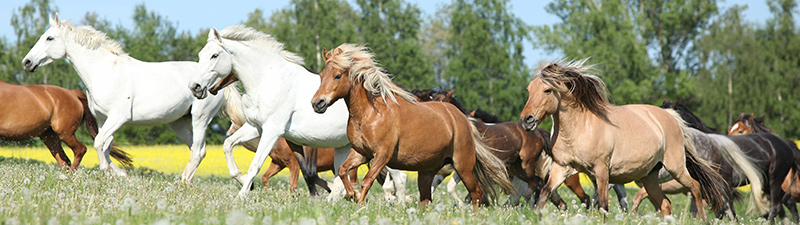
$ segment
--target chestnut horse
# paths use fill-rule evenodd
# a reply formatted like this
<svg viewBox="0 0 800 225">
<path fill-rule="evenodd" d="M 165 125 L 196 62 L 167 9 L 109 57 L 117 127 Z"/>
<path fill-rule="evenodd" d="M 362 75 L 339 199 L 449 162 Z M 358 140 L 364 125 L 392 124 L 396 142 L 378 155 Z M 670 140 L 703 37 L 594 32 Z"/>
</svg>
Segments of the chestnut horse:
<svg viewBox="0 0 800 225">
<path fill-rule="evenodd" d="M 797 201 L 800 201 L 800 185 L 796 185 L 794 184 L 800 182 L 800 174 L 796 168 L 790 169 L 781 186 L 781 188 L 786 194 L 782 199 L 783 204 L 787 207 L 792 215 L 795 222 L 799 221 L 800 217 L 798 214 L 796 205 Z M 758 133 L 772 133 L 771 129 L 764 125 L 765 116 L 756 117 L 752 114 L 748 115 L 741 113 L 740 115 L 729 129 L 728 135 L 742 135 Z M 800 153 L 800 149 L 797 148 L 797 143 L 791 140 L 785 139 L 789 146 L 793 149 L 795 153 Z M 782 207 L 779 207 L 779 216 L 783 217 L 785 213 Z"/>
<path fill-rule="evenodd" d="M 664 216 L 672 214 L 671 204 L 659 186 L 657 170 L 663 166 L 681 185 L 689 187 L 699 206 L 705 197 L 715 210 L 721 208 L 725 200 L 722 194 L 726 185 L 718 173 L 712 169 L 710 163 L 698 157 L 684 122 L 673 110 L 666 110 L 650 105 L 635 105 L 613 106 L 605 98 L 606 89 L 604 83 L 592 73 L 592 65 L 585 65 L 585 60 L 563 61 L 544 65 L 536 74 L 528 86 L 529 97 L 520 117 L 526 130 L 533 130 L 547 117 L 552 116 L 553 124 L 550 152 L 554 161 L 549 178 L 541 194 L 537 209 L 545 207 L 542 200 L 547 198 L 566 178 L 578 172 L 582 172 L 596 179 L 598 187 L 606 187 L 611 183 L 622 184 L 637 180 L 643 183 L 652 202 L 659 208 Z M 599 196 L 598 207 L 608 212 L 608 188 L 598 188 Z M 704 211 L 700 209 L 697 218 L 706 219 Z"/>
<path fill-rule="evenodd" d="M 528 132 L 523 129 L 520 122 L 500 122 L 498 117 L 482 110 L 478 109 L 469 112 L 469 119 L 480 133 L 484 134 L 487 146 L 500 150 L 491 152 L 505 163 L 510 175 L 524 181 L 528 187 L 524 192 L 517 191 L 509 200 L 509 204 L 516 204 L 521 194 L 527 199 L 540 189 L 539 186 L 548 171 L 536 171 L 538 162 L 542 155 L 544 149 L 549 143 L 550 133 L 543 129 L 538 129 L 534 132 Z M 451 103 L 462 112 L 467 112 L 459 100 L 453 96 L 455 89 L 448 91 L 433 92 L 428 99 L 435 101 Z M 565 180 L 565 183 L 587 207 L 591 204 L 580 183 L 579 177 L 577 174 Z M 448 185 L 448 192 L 458 201 L 460 200 L 454 191 L 455 184 L 459 181 L 456 173 Z M 558 208 L 566 209 L 566 204 L 555 192 L 550 199 Z M 437 181 L 441 180 L 448 174 L 437 174 Z M 420 99 L 426 99 L 424 95 L 428 93 L 427 90 L 422 90 L 423 96 L 416 96 Z"/>
<path fill-rule="evenodd" d="M 320 74 L 321 83 L 311 102 L 316 113 L 324 113 L 329 106 L 341 98 L 347 105 L 349 112 L 347 135 L 352 144 L 353 149 L 339 170 L 339 175 L 344 181 L 346 175 L 345 171 L 372 160 L 373 166 L 362 181 L 363 192 L 357 196 L 351 186 L 345 182 L 346 196 L 356 196 L 360 204 L 365 201 L 367 192 L 380 171 L 383 166 L 405 170 L 419 171 L 418 180 L 421 205 L 427 205 L 431 200 L 431 184 L 435 175 L 445 164 L 452 163 L 470 194 L 474 210 L 477 211 L 479 200 L 485 190 L 490 198 L 495 198 L 494 184 L 499 184 L 505 191 L 511 191 L 512 186 L 503 163 L 491 154 L 492 149 L 484 144 L 483 139 L 477 130 L 460 111 L 450 104 L 438 102 L 425 102 L 419 103 L 413 95 L 394 84 L 389 76 L 373 59 L 373 55 L 363 46 L 351 44 L 343 44 L 330 52 L 324 52 L 326 67 Z"/>
<path fill-rule="evenodd" d="M 98 134 L 97 122 L 89 110 L 86 94 L 77 90 L 68 90 L 54 85 L 21 85 L 11 84 L 0 80 L 0 96 L 4 99 L 0 108 L 0 140 L 9 141 L 24 141 L 38 136 L 48 148 L 60 166 L 66 168 L 77 169 L 86 151 L 86 147 L 75 137 L 75 132 L 84 121 L 92 139 Z M 132 161 L 128 154 L 113 146 L 110 154 L 124 166 L 130 167 Z M 61 145 L 62 141 L 72 149 L 74 154 L 74 161 L 70 162 Z"/>
</svg>

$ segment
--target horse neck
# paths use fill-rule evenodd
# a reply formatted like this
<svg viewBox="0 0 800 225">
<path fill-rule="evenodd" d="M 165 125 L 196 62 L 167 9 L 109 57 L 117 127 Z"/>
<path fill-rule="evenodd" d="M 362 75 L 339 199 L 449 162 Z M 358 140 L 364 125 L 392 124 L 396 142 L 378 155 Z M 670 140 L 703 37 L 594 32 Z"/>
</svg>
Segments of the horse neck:
<svg viewBox="0 0 800 225">
<path fill-rule="evenodd" d="M 276 53 L 269 50 L 261 49 L 257 47 L 248 47 L 233 41 L 229 48 L 235 48 L 230 51 L 237 53 L 233 59 L 233 68 L 247 93 L 254 93 L 255 90 L 268 88 L 273 91 L 287 92 L 297 90 L 296 83 L 297 79 L 308 80 L 313 83 L 314 79 L 308 78 L 316 78 L 317 87 L 319 82 L 319 77 L 314 77 L 312 73 L 306 70 L 300 65 L 288 61 Z M 306 86 L 311 84 L 305 84 L 301 86 Z"/>
<path fill-rule="evenodd" d="M 83 46 L 72 40 L 69 40 L 66 48 L 66 57 L 71 63 L 86 87 L 90 92 L 93 87 L 94 76 L 108 76 L 108 71 L 112 71 L 111 67 L 119 56 L 116 55 L 102 48 L 92 49 Z"/>
<path fill-rule="evenodd" d="M 348 95 L 343 98 L 347 106 L 351 119 L 355 119 L 358 120 L 366 117 L 372 113 L 374 113 L 375 107 L 379 105 L 382 106 L 384 105 L 383 99 L 374 97 L 368 94 L 366 90 L 361 83 L 356 83 L 352 85 L 352 86 Z M 402 101 L 402 99 L 398 99 L 398 101 Z"/>
<path fill-rule="evenodd" d="M 578 141 L 577 138 L 582 137 L 581 132 L 587 131 L 585 124 L 595 120 L 600 120 L 602 119 L 586 109 L 582 109 L 570 103 L 566 103 L 562 101 L 556 112 L 552 117 L 553 123 L 550 146 L 551 147 L 557 143 L 561 143 L 569 145 L 573 142 Z"/>
</svg>

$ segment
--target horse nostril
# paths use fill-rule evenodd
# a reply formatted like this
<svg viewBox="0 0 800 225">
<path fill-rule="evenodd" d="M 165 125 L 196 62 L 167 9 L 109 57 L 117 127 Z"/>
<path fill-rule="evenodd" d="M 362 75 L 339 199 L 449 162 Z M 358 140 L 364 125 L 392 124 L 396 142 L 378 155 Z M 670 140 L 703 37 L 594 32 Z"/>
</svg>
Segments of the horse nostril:
<svg viewBox="0 0 800 225">
<path fill-rule="evenodd" d="M 527 115 L 525 118 L 525 123 L 530 124 L 532 124 L 536 122 L 536 119 L 531 115 Z"/>
<path fill-rule="evenodd" d="M 314 102 L 314 106 L 318 109 L 320 109 L 324 107 L 325 105 L 325 101 L 322 99 L 318 99 Z"/>
<path fill-rule="evenodd" d="M 26 66 L 26 67 L 30 66 L 31 62 L 29 59 L 25 59 L 23 62 L 24 66 Z"/>
</svg>

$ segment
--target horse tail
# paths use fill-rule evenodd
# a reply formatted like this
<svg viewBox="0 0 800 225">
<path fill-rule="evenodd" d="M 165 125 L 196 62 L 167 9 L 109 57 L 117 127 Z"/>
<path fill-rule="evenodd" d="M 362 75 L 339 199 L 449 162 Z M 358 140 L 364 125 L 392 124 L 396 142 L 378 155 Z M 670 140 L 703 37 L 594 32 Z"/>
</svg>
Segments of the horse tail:
<svg viewBox="0 0 800 225">
<path fill-rule="evenodd" d="M 720 148 L 720 152 L 724 159 L 729 162 L 731 166 L 746 177 L 751 185 L 753 201 L 750 202 L 748 206 L 748 212 L 755 208 L 761 213 L 766 211 L 767 207 L 763 200 L 762 195 L 763 178 L 761 174 L 752 163 L 755 160 L 744 154 L 740 148 L 731 140 L 727 136 L 713 134 L 709 134 L 708 137 L 716 143 Z"/>
<path fill-rule="evenodd" d="M 711 205 L 714 211 L 718 211 L 724 207 L 727 195 L 726 194 L 730 189 L 728 184 L 714 168 L 711 163 L 699 157 L 695 149 L 693 142 L 693 135 L 686 123 L 675 110 L 667 109 L 665 110 L 674 117 L 680 126 L 683 137 L 683 142 L 686 158 L 686 167 L 691 177 L 695 179 L 699 182 L 700 189 L 704 199 Z"/>
<path fill-rule="evenodd" d="M 479 132 L 472 122 L 468 122 L 471 129 L 474 145 L 475 143 L 476 161 L 473 169 L 473 173 L 478 183 L 479 187 L 487 193 L 487 195 L 491 201 L 495 201 L 497 197 L 493 184 L 498 184 L 503 189 L 504 193 L 508 194 L 513 192 L 513 186 L 509 178 L 507 170 L 504 163 L 494 155 L 491 151 L 497 151 L 497 150 L 485 144 L 483 135 Z"/>
<path fill-rule="evenodd" d="M 88 99 L 86 95 L 82 91 L 76 90 L 71 90 L 81 102 L 83 106 L 83 120 L 88 131 L 90 135 L 93 139 L 97 136 L 99 132 L 99 128 L 96 119 L 92 114 L 89 108 Z M 113 145 L 112 146 L 110 152 L 110 156 L 117 160 L 122 166 L 127 167 L 132 167 L 132 160 L 129 154 L 124 151 Z"/>
</svg>

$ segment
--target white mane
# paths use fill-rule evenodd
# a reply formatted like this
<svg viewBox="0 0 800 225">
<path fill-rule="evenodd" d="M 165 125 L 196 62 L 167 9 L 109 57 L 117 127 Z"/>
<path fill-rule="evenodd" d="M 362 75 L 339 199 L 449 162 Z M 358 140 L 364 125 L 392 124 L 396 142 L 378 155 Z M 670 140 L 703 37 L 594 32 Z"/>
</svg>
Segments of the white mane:
<svg viewBox="0 0 800 225">
<path fill-rule="evenodd" d="M 284 50 L 284 44 L 279 42 L 272 36 L 263 32 L 241 25 L 232 25 L 220 31 L 220 34 L 222 38 L 238 41 L 248 41 L 259 44 L 269 49 L 272 49 L 288 61 L 292 62 L 299 65 L 304 65 L 304 61 L 303 58 L 294 53 Z"/>
<path fill-rule="evenodd" d="M 81 26 L 77 27 L 69 21 L 67 20 L 61 22 L 60 29 L 70 38 L 80 45 L 92 49 L 96 49 L 100 48 L 105 49 L 116 55 L 125 55 L 125 53 L 118 41 L 110 39 L 106 34 L 89 26 Z"/>
</svg>

